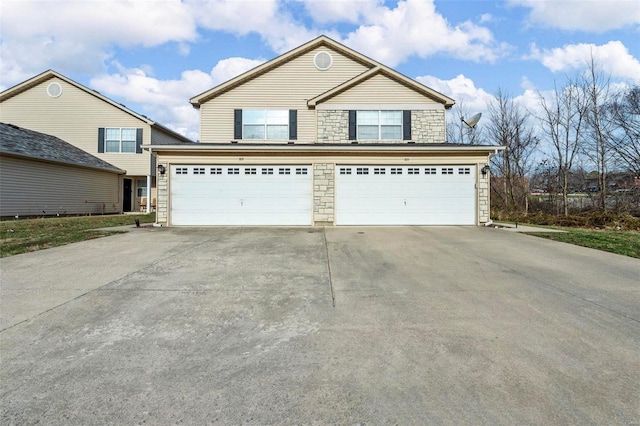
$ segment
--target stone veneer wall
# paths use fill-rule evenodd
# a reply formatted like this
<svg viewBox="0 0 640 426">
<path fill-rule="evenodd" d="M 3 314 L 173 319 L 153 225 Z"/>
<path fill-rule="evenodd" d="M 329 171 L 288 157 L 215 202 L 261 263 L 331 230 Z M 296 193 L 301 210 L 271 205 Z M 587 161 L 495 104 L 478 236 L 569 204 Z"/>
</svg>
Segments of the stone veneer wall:
<svg viewBox="0 0 640 426">
<path fill-rule="evenodd" d="M 489 187 L 490 177 L 490 173 L 483 175 L 481 171 L 483 164 L 479 164 L 477 170 L 478 178 L 478 205 L 479 223 L 482 224 L 489 222 L 490 218 L 490 194 Z"/>
<path fill-rule="evenodd" d="M 413 110 L 411 113 L 412 127 L 412 141 L 419 143 L 445 143 L 445 131 L 446 127 L 444 110 Z M 348 111 L 344 110 L 318 110 L 318 143 L 350 143 L 348 127 Z M 367 143 L 406 143 L 409 141 L 401 140 L 372 140 Z"/>
<path fill-rule="evenodd" d="M 166 169 L 165 175 L 157 174 L 156 179 L 157 191 L 156 222 L 167 224 L 167 202 L 168 198 L 167 185 L 167 178 L 169 171 L 169 166 L 165 163 L 158 163 L 164 165 Z"/>
<path fill-rule="evenodd" d="M 445 114 L 444 110 L 415 110 L 411 112 L 412 132 L 412 140 L 418 143 L 446 143 L 446 129 Z"/>
<path fill-rule="evenodd" d="M 331 163 L 315 163 L 313 167 L 314 172 L 313 181 L 313 220 L 316 225 L 333 224 L 335 217 L 334 205 L 335 191 L 335 174 L 334 176 L 335 165 Z"/>
<path fill-rule="evenodd" d="M 348 111 L 340 110 L 318 110 L 318 142 L 323 143 L 345 143 L 349 141 L 348 122 Z"/>
</svg>

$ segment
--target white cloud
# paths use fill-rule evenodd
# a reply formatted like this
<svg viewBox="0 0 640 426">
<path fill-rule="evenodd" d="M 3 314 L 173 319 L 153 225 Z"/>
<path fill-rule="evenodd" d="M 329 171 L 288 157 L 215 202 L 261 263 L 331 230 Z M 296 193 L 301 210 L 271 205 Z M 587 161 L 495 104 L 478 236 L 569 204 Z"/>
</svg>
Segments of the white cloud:
<svg viewBox="0 0 640 426">
<path fill-rule="evenodd" d="M 565 30 L 578 30 L 599 33 L 628 26 L 635 26 L 640 25 L 640 3 L 636 0 L 610 0 L 606 1 L 592 0 L 570 0 L 552 1 L 530 0 L 510 0 L 510 5 L 526 7 L 530 9 L 528 20 L 533 24 Z"/>
<path fill-rule="evenodd" d="M 503 55 L 509 50 L 509 46 L 495 41 L 492 33 L 486 28 L 467 21 L 452 27 L 445 18 L 437 12 L 433 0 L 406 0 L 398 2 L 394 10 L 382 5 L 366 15 L 364 23 L 346 37 L 345 43 L 355 49 L 392 67 L 400 63 L 410 56 L 428 57 L 438 53 L 445 53 L 456 58 L 473 61 L 493 62 Z"/>
<path fill-rule="evenodd" d="M 2 2 L 2 38 L 26 40 L 31 37 L 41 35 L 49 35 L 56 39 L 84 40 L 88 44 L 103 45 L 107 44 L 155 46 L 171 40 L 193 40 L 196 35 L 193 19 L 186 5 L 179 0 L 165 0 L 161 2 L 147 1 L 101 0 L 92 1 L 74 0 L 42 1 L 27 1 L 7 0 Z"/>
<path fill-rule="evenodd" d="M 314 21 L 320 23 L 357 23 L 363 18 L 376 12 L 377 8 L 384 3 L 382 0 L 302 0 L 308 12 Z"/>
<path fill-rule="evenodd" d="M 483 89 L 476 87 L 474 81 L 461 74 L 449 80 L 443 80 L 433 76 L 422 76 L 416 77 L 416 80 L 423 84 L 456 100 L 456 104 L 463 104 L 465 109 L 475 112 L 481 112 L 486 111 L 488 102 L 494 97 Z"/>
<path fill-rule="evenodd" d="M 194 140 L 199 139 L 199 112 L 192 107 L 188 102 L 190 98 L 205 91 L 258 65 L 265 61 L 242 58 L 229 58 L 221 61 L 208 73 L 197 70 L 188 70 L 182 72 L 179 79 L 161 80 L 153 77 L 153 71 L 145 66 L 128 70 L 115 62 L 118 72 L 114 74 L 102 74 L 90 80 L 91 87 L 112 98 L 130 105 L 136 104 L 141 110 L 134 108 L 137 112 L 143 113 L 152 119 Z"/>
<path fill-rule="evenodd" d="M 245 72 L 265 62 L 264 60 L 256 60 L 237 57 L 224 59 L 218 62 L 211 72 L 212 79 L 216 85 L 220 83 L 224 82 Z"/>
<path fill-rule="evenodd" d="M 302 24 L 297 22 L 286 10 L 283 3 L 277 0 L 262 0 L 258 1 L 236 0 L 187 0 L 189 7 L 200 28 L 216 31 L 223 31 L 237 35 L 242 36 L 252 33 L 258 34 L 276 53 L 283 53 L 300 45 L 319 35 L 319 31 L 309 30 Z"/>
<path fill-rule="evenodd" d="M 640 84 L 640 61 L 631 55 L 622 42 L 618 41 L 612 41 L 603 45 L 588 44 L 584 43 L 564 46 L 560 48 L 548 49 L 538 49 L 534 44 L 531 48 L 531 54 L 526 58 L 539 60 L 544 66 L 554 72 L 561 72 L 584 69 L 592 56 L 605 73 L 609 74 L 613 77 L 629 80 Z"/>
<path fill-rule="evenodd" d="M 48 1 L 3 0 L 0 21 L 2 29 L 2 41 L 0 45 L 0 73 L 3 77 L 3 85 L 16 83 L 50 68 L 66 73 L 76 72 L 93 73 L 103 69 L 105 61 L 112 56 L 111 50 L 112 46 L 157 46 L 170 41 L 182 43 L 193 41 L 197 38 L 195 22 L 187 6 L 179 0 L 146 1 L 99 0 L 93 1 L 71 0 Z"/>
</svg>

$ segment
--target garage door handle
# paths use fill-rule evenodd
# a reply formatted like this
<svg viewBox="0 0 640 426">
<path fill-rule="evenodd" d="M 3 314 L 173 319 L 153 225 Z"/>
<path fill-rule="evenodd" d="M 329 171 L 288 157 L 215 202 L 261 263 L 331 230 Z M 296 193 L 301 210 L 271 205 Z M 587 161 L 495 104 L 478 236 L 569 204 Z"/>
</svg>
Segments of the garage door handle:
<svg viewBox="0 0 640 426">
<path fill-rule="evenodd" d="M 243 205 L 243 199 L 240 199 L 240 203 L 242 207 Z"/>
<path fill-rule="evenodd" d="M 404 204 L 406 207 L 407 203 L 406 199 L 404 199 L 404 200 Z"/>
</svg>

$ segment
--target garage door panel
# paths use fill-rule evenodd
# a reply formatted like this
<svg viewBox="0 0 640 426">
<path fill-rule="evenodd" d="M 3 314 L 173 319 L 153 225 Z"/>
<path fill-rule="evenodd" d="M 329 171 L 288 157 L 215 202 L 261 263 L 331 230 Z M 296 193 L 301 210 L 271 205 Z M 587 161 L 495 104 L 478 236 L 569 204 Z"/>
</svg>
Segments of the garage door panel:
<svg viewBox="0 0 640 426">
<path fill-rule="evenodd" d="M 309 166 L 280 166 L 276 165 L 260 166 L 237 166 L 200 165 L 196 166 L 173 166 L 171 185 L 171 225 L 310 225 L 312 212 L 311 175 Z M 206 174 L 196 174 L 194 169 L 204 169 Z"/>
<path fill-rule="evenodd" d="M 342 225 L 475 225 L 476 210 L 475 199 L 475 168 L 470 166 L 339 166 L 337 167 L 336 186 L 336 224 Z"/>
</svg>

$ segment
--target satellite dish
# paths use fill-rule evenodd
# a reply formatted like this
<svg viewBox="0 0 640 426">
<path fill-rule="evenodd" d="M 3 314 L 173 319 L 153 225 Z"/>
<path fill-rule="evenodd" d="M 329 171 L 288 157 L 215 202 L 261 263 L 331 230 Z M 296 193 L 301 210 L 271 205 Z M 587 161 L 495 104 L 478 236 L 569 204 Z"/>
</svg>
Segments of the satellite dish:
<svg viewBox="0 0 640 426">
<path fill-rule="evenodd" d="M 463 122 L 469 127 L 473 128 L 476 126 L 480 119 L 482 115 L 482 113 L 478 113 L 474 115 L 470 118 L 471 119 L 465 121 L 464 118 L 461 118 L 462 122 Z"/>
</svg>

